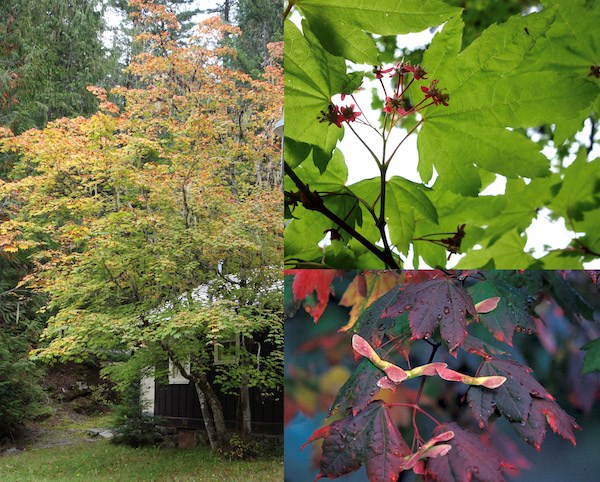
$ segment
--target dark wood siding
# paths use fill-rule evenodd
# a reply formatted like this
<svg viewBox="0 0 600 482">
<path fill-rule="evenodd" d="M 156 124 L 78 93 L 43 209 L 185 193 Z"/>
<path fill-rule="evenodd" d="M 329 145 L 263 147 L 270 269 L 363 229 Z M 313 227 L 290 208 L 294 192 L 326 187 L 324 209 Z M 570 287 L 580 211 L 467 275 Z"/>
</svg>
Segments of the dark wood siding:
<svg viewBox="0 0 600 482">
<path fill-rule="evenodd" d="M 200 406 L 193 383 L 187 384 L 162 385 L 156 382 L 155 395 L 155 415 L 163 417 L 175 425 L 181 427 L 199 428 L 203 426 Z M 253 430 L 257 432 L 272 433 L 280 433 L 283 429 L 283 399 L 282 394 L 275 398 L 262 397 L 259 391 L 251 389 L 250 394 Z M 237 396 L 218 393 L 223 409 L 226 422 L 230 428 L 235 428 L 236 414 Z"/>
</svg>

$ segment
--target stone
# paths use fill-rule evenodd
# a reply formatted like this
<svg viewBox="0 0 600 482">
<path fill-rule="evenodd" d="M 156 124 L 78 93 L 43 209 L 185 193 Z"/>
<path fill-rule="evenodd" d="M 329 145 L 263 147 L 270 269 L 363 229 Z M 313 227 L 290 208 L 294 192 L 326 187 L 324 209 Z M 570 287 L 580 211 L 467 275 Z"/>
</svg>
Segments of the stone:
<svg viewBox="0 0 600 482">
<path fill-rule="evenodd" d="M 12 447 L 5 450 L 4 449 L 3 455 L 13 455 L 17 453 L 22 451 L 22 450 L 16 447 Z"/>
<path fill-rule="evenodd" d="M 99 433 L 98 436 L 105 439 L 111 439 L 114 437 L 114 433 L 113 432 L 108 430 L 104 430 Z"/>
</svg>

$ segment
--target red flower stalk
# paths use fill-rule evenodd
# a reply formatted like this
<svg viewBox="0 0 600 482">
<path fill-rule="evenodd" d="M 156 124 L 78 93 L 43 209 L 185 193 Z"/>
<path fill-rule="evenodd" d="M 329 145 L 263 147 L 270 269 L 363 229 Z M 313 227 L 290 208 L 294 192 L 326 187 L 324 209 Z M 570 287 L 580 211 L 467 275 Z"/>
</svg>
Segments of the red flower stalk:
<svg viewBox="0 0 600 482">
<path fill-rule="evenodd" d="M 432 80 L 429 87 L 421 86 L 421 90 L 425 93 L 425 98 L 431 98 L 431 99 L 435 105 L 443 104 L 444 106 L 448 106 L 449 95 L 445 93 L 442 93 L 440 89 L 438 89 L 437 85 L 439 81 L 437 80 Z"/>
<path fill-rule="evenodd" d="M 406 104 L 402 96 L 393 95 L 395 96 L 391 98 L 386 96 L 386 100 L 384 108 L 384 112 L 391 114 L 396 112 L 400 115 L 404 115 L 406 112 L 405 108 Z"/>
</svg>

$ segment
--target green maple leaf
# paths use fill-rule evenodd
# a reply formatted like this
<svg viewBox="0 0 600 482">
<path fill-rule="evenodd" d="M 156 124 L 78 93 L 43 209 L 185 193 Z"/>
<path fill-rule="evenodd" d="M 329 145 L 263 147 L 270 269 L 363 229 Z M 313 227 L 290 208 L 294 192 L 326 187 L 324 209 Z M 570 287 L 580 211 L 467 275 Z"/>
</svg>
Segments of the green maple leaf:
<svg viewBox="0 0 600 482">
<path fill-rule="evenodd" d="M 439 0 L 383 0 L 367 2 L 360 0 L 296 0 L 295 5 L 309 21 L 311 28 L 324 47 L 332 54 L 346 58 L 356 63 L 379 64 L 379 52 L 370 33 L 385 35 L 395 35 L 421 31 L 429 27 L 436 26 L 461 12 L 460 8 L 450 6 Z"/>
<path fill-rule="evenodd" d="M 537 44 L 528 57 L 529 70 L 550 70 L 572 76 L 576 76 L 581 79 L 590 79 L 590 67 L 600 65 L 600 10 L 596 1 L 580 0 L 543 0 L 542 4 L 546 7 L 557 7 L 556 14 L 557 19 L 545 35 L 545 41 Z M 586 104 L 583 108 L 564 118 L 557 121 L 554 136 L 555 145 L 559 145 L 572 136 L 581 129 L 584 120 L 589 116 L 590 112 L 600 113 L 600 92 Z M 599 85 L 596 79 L 594 84 Z"/>
<path fill-rule="evenodd" d="M 322 170 L 325 165 L 337 143 L 343 136 L 343 130 L 332 124 L 319 123 L 318 118 L 321 112 L 327 112 L 332 96 L 338 93 L 355 90 L 360 85 L 361 75 L 347 75 L 344 58 L 334 56 L 325 51 L 308 28 L 304 29 L 304 35 L 291 21 L 285 21 L 285 28 L 285 98 L 284 107 L 286 120 L 285 137 L 295 141 L 312 145 L 317 149 Z"/>
<path fill-rule="evenodd" d="M 598 92 L 598 87 L 589 81 L 557 72 L 524 72 L 520 67 L 525 57 L 552 23 L 556 9 L 550 9 L 538 14 L 511 17 L 505 24 L 491 26 L 474 42 L 460 53 L 461 22 L 455 18 L 435 37 L 430 48 L 425 54 L 423 63 L 448 91 L 450 98 L 449 106 L 427 109 L 423 114 L 424 122 L 418 138 L 419 158 L 419 171 L 424 182 L 430 181 L 434 165 L 445 187 L 462 195 L 475 196 L 481 189 L 479 168 L 502 174 L 508 177 L 543 177 L 549 175 L 549 162 L 536 145 L 523 135 L 506 128 L 529 127 L 553 122 L 564 116 L 564 112 L 578 112 L 593 100 Z"/>
<path fill-rule="evenodd" d="M 585 374 L 590 373 L 596 371 L 600 371 L 600 339 L 595 339 L 582 347 L 582 350 L 586 351 L 583 364 L 583 373 Z"/>
</svg>

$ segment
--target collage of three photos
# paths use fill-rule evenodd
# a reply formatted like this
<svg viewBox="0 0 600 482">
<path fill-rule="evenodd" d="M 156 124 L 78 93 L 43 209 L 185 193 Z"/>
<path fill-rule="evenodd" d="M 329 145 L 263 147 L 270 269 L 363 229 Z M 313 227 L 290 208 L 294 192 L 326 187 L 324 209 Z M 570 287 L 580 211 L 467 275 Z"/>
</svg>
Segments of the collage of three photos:
<svg viewBox="0 0 600 482">
<path fill-rule="evenodd" d="M 267 481 L 303 482 L 325 478 L 349 482 L 592 481 L 600 470 L 596 441 L 600 430 L 600 34 L 600 4 L 585 0 L 206 0 L 3 0 L 0 13 L 0 481 L 88 480 Z"/>
</svg>

